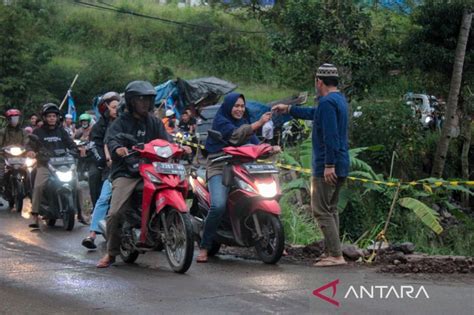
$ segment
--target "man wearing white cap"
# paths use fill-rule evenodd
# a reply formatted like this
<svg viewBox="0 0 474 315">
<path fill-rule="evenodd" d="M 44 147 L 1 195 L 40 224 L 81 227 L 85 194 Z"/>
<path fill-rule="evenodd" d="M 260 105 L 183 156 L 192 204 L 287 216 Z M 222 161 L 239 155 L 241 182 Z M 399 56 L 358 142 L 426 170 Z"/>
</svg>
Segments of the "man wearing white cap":
<svg viewBox="0 0 474 315">
<path fill-rule="evenodd" d="M 339 233 L 339 217 L 337 207 L 339 192 L 349 172 L 348 119 L 348 105 L 344 95 L 337 89 L 339 78 L 337 69 L 334 65 L 325 63 L 317 69 L 315 81 L 316 88 L 319 95 L 318 106 L 310 108 L 279 104 L 273 107 L 273 111 L 289 114 L 296 118 L 309 120 L 313 120 L 312 142 L 313 150 L 311 198 L 313 212 L 323 233 L 328 254 L 314 265 L 320 267 L 342 265 L 346 263 L 342 255 Z"/>
<path fill-rule="evenodd" d="M 64 124 L 64 128 L 71 138 L 73 138 L 75 133 L 75 129 L 73 120 L 73 116 L 70 114 L 66 114 L 65 117 Z"/>
</svg>

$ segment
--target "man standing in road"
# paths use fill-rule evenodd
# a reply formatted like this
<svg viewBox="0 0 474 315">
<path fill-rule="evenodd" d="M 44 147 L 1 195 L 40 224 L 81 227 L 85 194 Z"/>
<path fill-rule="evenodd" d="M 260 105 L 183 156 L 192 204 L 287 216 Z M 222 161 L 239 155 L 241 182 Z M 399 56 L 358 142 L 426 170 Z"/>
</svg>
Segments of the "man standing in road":
<svg viewBox="0 0 474 315">
<path fill-rule="evenodd" d="M 309 120 L 313 120 L 312 143 L 313 148 L 311 201 L 313 212 L 323 233 L 328 255 L 314 265 L 320 267 L 342 265 L 347 264 L 342 255 L 339 233 L 339 217 L 337 207 L 339 192 L 349 172 L 348 119 L 348 105 L 344 95 L 337 89 L 339 78 L 337 69 L 334 65 L 325 63 L 317 69 L 315 81 L 317 91 L 319 95 L 319 106 L 308 108 L 280 104 L 273 106 L 273 111 L 280 113 L 288 113 L 295 118 Z"/>
</svg>

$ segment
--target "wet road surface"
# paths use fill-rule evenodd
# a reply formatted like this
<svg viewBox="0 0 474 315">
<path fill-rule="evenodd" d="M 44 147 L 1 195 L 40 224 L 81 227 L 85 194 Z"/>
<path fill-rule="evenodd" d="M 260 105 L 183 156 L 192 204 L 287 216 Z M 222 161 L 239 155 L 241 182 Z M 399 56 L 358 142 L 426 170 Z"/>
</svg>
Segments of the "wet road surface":
<svg viewBox="0 0 474 315">
<path fill-rule="evenodd" d="M 139 256 L 136 264 L 128 265 L 121 262 L 105 270 L 97 269 L 94 265 L 103 253 L 104 247 L 100 235 L 98 251 L 88 251 L 79 244 L 88 232 L 88 227 L 78 224 L 72 232 L 63 231 L 61 227 L 49 228 L 43 225 L 39 231 L 32 232 L 27 226 L 29 222 L 16 213 L 0 210 L 0 314 L 159 314 L 262 314 L 271 313 L 296 314 L 474 314 L 474 275 L 407 276 L 380 274 L 373 268 L 353 266 L 319 269 L 308 266 L 281 264 L 274 266 L 265 265 L 257 261 L 244 260 L 229 256 L 219 257 L 206 264 L 193 264 L 188 272 L 183 275 L 172 273 L 163 253 L 154 252 Z M 351 293 L 345 298 L 352 285 L 359 295 L 360 285 L 369 291 L 372 286 L 393 286 L 399 293 L 402 285 L 414 286 L 416 294 L 420 286 L 424 287 L 429 297 L 421 293 L 417 299 L 399 298 L 393 293 L 388 298 L 380 298 L 377 288 L 372 298 L 367 295 L 361 298 Z M 320 292 L 340 304 L 337 306 L 313 295 L 314 290 L 336 279 L 340 279 L 333 296 L 332 287 Z M 385 297 L 387 289 L 381 295 Z"/>
</svg>

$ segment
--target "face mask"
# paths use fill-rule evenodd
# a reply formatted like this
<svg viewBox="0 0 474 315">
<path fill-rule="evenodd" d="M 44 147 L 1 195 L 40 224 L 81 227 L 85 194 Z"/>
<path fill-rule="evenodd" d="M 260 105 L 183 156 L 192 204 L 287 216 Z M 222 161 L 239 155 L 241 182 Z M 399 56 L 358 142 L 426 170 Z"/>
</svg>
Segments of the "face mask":
<svg viewBox="0 0 474 315">
<path fill-rule="evenodd" d="M 10 119 L 10 124 L 13 126 L 17 126 L 19 122 L 20 117 L 18 116 L 12 116 Z"/>
<path fill-rule="evenodd" d="M 87 129 L 89 127 L 89 123 L 87 122 L 83 122 L 82 121 L 81 126 L 83 129 Z"/>
</svg>

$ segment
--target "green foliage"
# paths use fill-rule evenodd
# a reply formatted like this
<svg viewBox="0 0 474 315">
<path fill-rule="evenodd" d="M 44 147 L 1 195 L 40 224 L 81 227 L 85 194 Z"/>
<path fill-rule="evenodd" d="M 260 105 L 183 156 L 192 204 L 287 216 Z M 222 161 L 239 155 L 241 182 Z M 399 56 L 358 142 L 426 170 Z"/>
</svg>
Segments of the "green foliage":
<svg viewBox="0 0 474 315">
<path fill-rule="evenodd" d="M 280 202 L 282 209 L 282 221 L 284 226 L 286 241 L 292 244 L 309 244 L 321 238 L 321 233 L 314 221 L 309 213 L 306 213 L 294 206 L 295 202 L 291 201 L 295 198 L 293 192 L 285 194 L 281 199 Z"/>
<path fill-rule="evenodd" d="M 43 25 L 44 20 L 41 9 L 25 1 L 20 1 L 17 6 L 10 6 L 0 5 L 0 45 L 2 48 L 0 51 L 0 102 L 5 108 L 13 106 L 24 110 L 37 99 L 38 94 L 45 93 L 45 86 L 41 85 L 42 73 L 44 67 L 49 61 L 52 55 L 51 46 L 48 40 L 44 37 L 42 33 L 45 29 Z"/>
<path fill-rule="evenodd" d="M 438 234 L 442 233 L 443 229 L 439 223 L 438 214 L 432 209 L 425 204 L 415 199 L 408 197 L 399 199 L 398 201 L 400 205 L 413 211 L 422 222 L 436 233 Z"/>
</svg>

